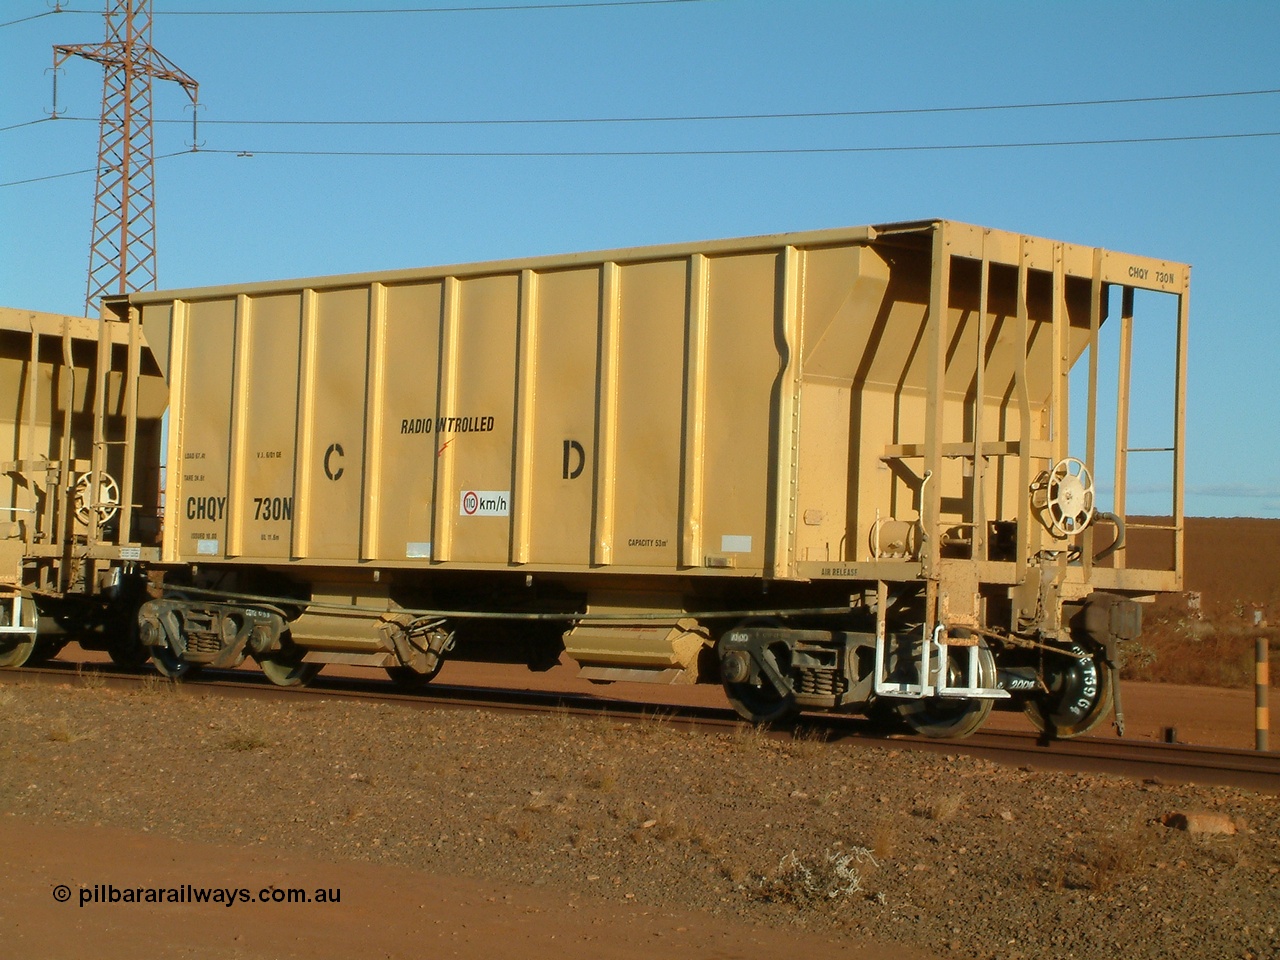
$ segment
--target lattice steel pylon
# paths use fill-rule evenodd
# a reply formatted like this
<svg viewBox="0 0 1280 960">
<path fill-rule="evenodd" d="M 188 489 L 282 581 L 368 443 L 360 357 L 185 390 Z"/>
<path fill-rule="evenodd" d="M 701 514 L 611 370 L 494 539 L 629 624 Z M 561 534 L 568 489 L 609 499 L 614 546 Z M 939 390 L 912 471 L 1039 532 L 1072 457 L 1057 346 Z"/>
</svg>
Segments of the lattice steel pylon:
<svg viewBox="0 0 1280 960">
<path fill-rule="evenodd" d="M 102 296 L 154 288 L 157 282 L 152 79 L 175 81 L 185 90 L 195 108 L 198 104 L 198 83 L 152 47 L 152 0 L 105 0 L 106 40 L 98 44 L 54 45 L 54 116 L 57 117 L 57 70 L 69 57 L 77 56 L 103 64 L 104 74 L 96 186 L 86 294 L 86 315 L 92 315 L 97 302 Z"/>
</svg>

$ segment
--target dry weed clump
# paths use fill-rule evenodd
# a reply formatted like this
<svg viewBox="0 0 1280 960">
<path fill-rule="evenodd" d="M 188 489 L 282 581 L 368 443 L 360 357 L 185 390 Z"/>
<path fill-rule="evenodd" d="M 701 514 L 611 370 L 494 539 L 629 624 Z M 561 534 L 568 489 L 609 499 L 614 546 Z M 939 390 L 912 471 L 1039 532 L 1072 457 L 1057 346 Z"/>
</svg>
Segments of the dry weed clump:
<svg viewBox="0 0 1280 960">
<path fill-rule="evenodd" d="M 782 858 L 772 875 L 761 879 L 757 893 L 758 898 L 767 902 L 806 907 L 845 898 L 863 892 L 863 864 L 875 867 L 880 865 L 871 850 L 859 845 L 846 850 L 828 850 L 824 855 L 801 858 L 794 850 Z"/>
<path fill-rule="evenodd" d="M 106 685 L 106 681 L 100 672 L 94 669 L 85 670 L 82 665 L 78 665 L 76 671 L 79 684 L 82 689 L 89 691 L 95 691 L 103 689 Z"/>
<path fill-rule="evenodd" d="M 504 810 L 495 817 L 496 822 L 508 832 L 511 838 L 522 843 L 529 843 L 535 838 L 535 819 L 529 816 L 527 810 L 520 811 L 514 806 Z"/>
<path fill-rule="evenodd" d="M 877 861 L 884 861 L 894 856 L 897 851 L 899 840 L 899 835 L 895 826 L 886 822 L 878 825 L 874 832 L 872 840 L 872 852 Z"/>
<path fill-rule="evenodd" d="M 960 810 L 964 803 L 964 795 L 959 793 L 947 793 L 936 797 L 926 803 L 917 806 L 914 811 L 916 815 L 937 822 L 945 822 L 953 818 Z"/>
<path fill-rule="evenodd" d="M 564 779 L 569 774 L 570 768 L 570 764 L 562 757 L 553 755 L 546 760 L 543 766 L 542 773 L 543 777 L 548 780 L 557 781 Z"/>
<path fill-rule="evenodd" d="M 801 759 L 814 759 L 822 755 L 830 736 L 829 731 L 817 726 L 798 725 L 792 729 L 793 754 Z"/>
<path fill-rule="evenodd" d="M 1152 839 L 1146 832 L 1111 833 L 1099 838 L 1092 844 L 1075 851 L 1071 857 L 1061 860 L 1053 867 L 1042 872 L 1041 885 L 1058 890 L 1081 890 L 1097 893 L 1107 892 L 1124 880 L 1139 873 L 1148 861 Z"/>
<path fill-rule="evenodd" d="M 629 823 L 637 821 L 640 817 L 640 812 L 638 804 L 633 798 L 624 796 L 612 810 L 612 815 L 615 820 L 620 823 Z"/>
<path fill-rule="evenodd" d="M 137 696 L 144 698 L 165 695 L 177 695 L 180 684 L 157 673 L 151 673 L 144 676 L 138 686 L 134 689 Z"/>
<path fill-rule="evenodd" d="M 665 805 L 655 810 L 655 836 L 663 842 L 676 843 L 690 838 L 690 825 L 686 817 L 677 812 L 674 806 Z"/>
<path fill-rule="evenodd" d="M 736 748 L 750 752 L 758 749 L 761 744 L 767 741 L 767 735 L 771 728 L 768 724 L 752 724 L 744 721 L 738 724 L 732 735 L 732 743 Z"/>
<path fill-rule="evenodd" d="M 229 733 L 224 743 L 225 747 L 234 752 L 247 752 L 271 746 L 271 742 L 261 728 L 240 722 Z"/>
<path fill-rule="evenodd" d="M 61 743 L 74 743 L 88 738 L 90 734 L 74 727 L 65 715 L 56 718 L 51 722 L 49 732 L 49 741 Z"/>
<path fill-rule="evenodd" d="M 602 767 L 590 773 L 586 779 L 588 787 L 601 793 L 610 793 L 617 787 L 617 771 L 608 767 Z"/>
<path fill-rule="evenodd" d="M 720 858 L 717 863 L 717 868 L 721 876 L 736 886 L 744 883 L 750 878 L 750 872 L 746 865 L 739 862 L 725 858 Z"/>
</svg>

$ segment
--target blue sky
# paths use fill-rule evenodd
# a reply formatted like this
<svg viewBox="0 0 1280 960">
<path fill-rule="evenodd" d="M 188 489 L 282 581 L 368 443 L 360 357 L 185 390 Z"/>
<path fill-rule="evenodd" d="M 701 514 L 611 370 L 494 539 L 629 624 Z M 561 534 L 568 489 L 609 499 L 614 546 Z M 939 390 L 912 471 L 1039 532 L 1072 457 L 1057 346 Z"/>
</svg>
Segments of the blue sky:
<svg viewBox="0 0 1280 960">
<path fill-rule="evenodd" d="M 1280 132 L 1280 94 L 1097 106 L 776 120 L 583 124 L 336 127 L 237 126 L 213 120 L 447 120 L 679 116 L 909 109 L 1177 96 L 1280 89 L 1280 4 L 1272 2 L 840 2 L 836 0 L 720 0 L 579 8 L 350 15 L 213 16 L 208 11 L 331 10 L 527 5 L 527 0 L 156 0 L 154 46 L 200 82 L 202 152 L 157 161 L 160 286 L 175 287 L 459 262 L 942 216 L 1193 264 L 1186 511 L 1192 514 L 1280 517 L 1280 432 L 1273 389 L 1280 352 L 1275 286 L 1280 260 L 1280 136 L 1159 143 L 848 153 L 609 157 L 312 157 L 267 155 L 270 150 L 426 152 L 656 151 L 990 144 Z M 58 312 L 82 312 L 94 177 L 81 175 L 0 187 L 0 304 Z M 62 0 L 71 10 L 0 28 L 0 128 L 45 117 L 51 106 L 51 45 L 101 40 L 100 0 Z M 97 123 L 63 119 L 0 132 L 0 184 L 91 168 L 96 158 Z M 64 117 L 97 117 L 102 71 L 73 60 L 59 77 L 59 108 Z M 1135 434 L 1161 443 L 1167 397 L 1135 397 Z M 1161 471 L 1135 466 L 1129 512 L 1160 507 Z M 155 88 L 156 120 L 187 120 L 186 98 L 175 85 Z M 191 128 L 186 122 L 156 125 L 157 155 L 187 150 Z M 53 0 L 0 0 L 0 23 L 47 13 Z M 1167 350 L 1138 344 L 1137 376 L 1168 362 Z"/>
</svg>

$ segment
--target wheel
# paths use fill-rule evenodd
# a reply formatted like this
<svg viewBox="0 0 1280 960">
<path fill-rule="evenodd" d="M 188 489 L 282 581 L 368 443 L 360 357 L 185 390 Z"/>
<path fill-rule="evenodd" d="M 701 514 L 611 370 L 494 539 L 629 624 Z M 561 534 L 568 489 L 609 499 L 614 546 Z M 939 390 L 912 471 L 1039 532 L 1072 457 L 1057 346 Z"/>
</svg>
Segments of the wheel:
<svg viewBox="0 0 1280 960">
<path fill-rule="evenodd" d="M 960 739 L 971 735 L 984 724 L 993 709 L 993 701 L 985 698 L 956 698 L 933 697 L 916 700 L 902 701 L 895 704 L 895 710 L 902 721 L 914 732 L 930 738 Z M 983 687 L 995 686 L 996 672 L 994 657 L 985 643 L 980 641 L 978 645 L 978 680 Z M 948 648 L 947 685 L 957 685 L 964 677 L 964 664 L 960 658 L 968 658 L 967 647 Z"/>
<path fill-rule="evenodd" d="M 58 636 L 37 638 L 33 649 L 27 660 L 27 665 L 34 665 L 44 663 L 57 657 L 70 640 Z"/>
<path fill-rule="evenodd" d="M 275 685 L 285 687 L 308 685 L 322 669 L 323 664 L 304 662 L 305 650 L 293 644 L 287 632 L 281 638 L 281 648 L 255 658 L 266 677 Z"/>
<path fill-rule="evenodd" d="M 130 670 L 141 670 L 149 660 L 151 652 L 142 642 L 139 633 L 137 607 L 129 606 L 122 610 L 112 610 L 104 617 L 100 630 L 102 641 L 101 648 L 105 650 L 114 664 L 119 667 Z"/>
<path fill-rule="evenodd" d="M 106 647 L 107 653 L 114 664 L 125 669 L 141 669 L 148 661 L 151 652 L 140 643 L 135 634 L 123 639 L 113 639 Z"/>
<path fill-rule="evenodd" d="M 726 681 L 723 685 L 727 699 L 739 716 L 757 725 L 784 723 L 796 717 L 800 712 L 793 695 L 779 693 L 767 679 L 761 678 L 732 683 Z M 789 670 L 789 655 L 785 644 L 773 644 L 765 649 L 764 655 L 779 674 L 786 676 Z"/>
<path fill-rule="evenodd" d="M 1109 715 L 1113 705 L 1113 685 L 1116 681 L 1113 668 L 1106 663 L 1102 651 L 1090 652 L 1077 642 L 1070 649 L 1071 655 L 1054 656 L 1045 664 L 1044 678 L 1049 691 L 1026 701 L 1024 711 L 1038 731 L 1059 739 L 1078 737 L 1091 731 Z"/>
<path fill-rule="evenodd" d="M 785 723 L 795 718 L 800 712 L 792 696 L 781 696 L 768 684 L 756 685 L 742 683 L 740 684 L 725 684 L 724 689 L 729 702 L 739 716 L 757 725 Z"/>
<path fill-rule="evenodd" d="M 177 655 L 166 646 L 149 647 L 150 661 L 162 675 L 172 680 L 193 679 L 203 670 L 203 664 L 192 663 Z"/>
<path fill-rule="evenodd" d="M 139 647 L 147 652 L 150 661 L 161 675 L 176 681 L 197 676 L 203 668 L 203 664 L 190 662 L 173 650 L 169 645 L 166 627 L 157 619 L 149 617 L 144 620 L 140 611 L 136 627 L 131 626 L 129 635 L 136 631 Z M 169 620 L 170 627 L 181 631 L 182 627 Z M 176 598 L 182 599 L 179 593 Z"/>
<path fill-rule="evenodd" d="M 434 669 L 426 673 L 420 673 L 410 667 L 398 665 L 385 668 L 389 677 L 396 686 L 405 690 L 421 689 L 431 682 L 438 674 L 444 661 L 440 659 Z"/>
<path fill-rule="evenodd" d="M 0 668 L 11 669 L 21 667 L 29 661 L 36 645 L 34 638 L 29 638 L 23 634 L 9 634 L 0 639 Z"/>
<path fill-rule="evenodd" d="M 0 668 L 18 668 L 27 663 L 35 652 L 38 642 L 35 630 L 37 626 L 38 616 L 34 602 L 28 597 L 14 596 L 0 602 L 0 626 L 12 626 L 14 604 L 20 605 L 20 624 L 30 629 L 30 632 L 0 633 Z"/>
<path fill-rule="evenodd" d="M 257 662 L 271 683 L 281 687 L 304 686 L 310 683 L 321 670 L 322 664 L 308 663 L 277 658 L 268 658 L 264 657 Z"/>
</svg>

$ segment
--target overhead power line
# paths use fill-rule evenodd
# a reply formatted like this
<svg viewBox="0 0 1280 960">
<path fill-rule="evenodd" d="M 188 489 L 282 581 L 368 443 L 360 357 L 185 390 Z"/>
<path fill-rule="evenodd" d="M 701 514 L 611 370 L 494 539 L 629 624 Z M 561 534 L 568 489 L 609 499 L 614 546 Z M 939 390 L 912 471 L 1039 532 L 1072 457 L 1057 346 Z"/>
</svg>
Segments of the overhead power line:
<svg viewBox="0 0 1280 960">
<path fill-rule="evenodd" d="M 453 159 L 588 158 L 805 155 L 993 150 L 1141 144 L 1156 144 L 1259 139 L 1280 137 L 1280 131 L 1171 136 L 954 144 L 930 144 L 835 147 L 658 150 L 471 151 L 281 150 L 201 148 L 173 152 L 156 158 L 165 159 L 176 156 L 223 155 L 251 158 L 256 156 L 329 158 L 336 157 Z M 95 172 L 91 170 L 79 170 L 0 183 L 0 188 L 40 182 Z"/>
<path fill-rule="evenodd" d="M 264 16 L 335 16 L 433 14 L 536 11 L 675 5 L 716 2 L 716 0 L 584 0 L 584 2 L 544 2 L 525 4 L 513 3 L 464 6 L 457 5 L 407 8 L 278 10 L 163 10 L 154 12 L 153 16 L 212 16 L 235 17 Z M 101 15 L 102 11 L 63 7 L 56 8 L 3 23 L 0 28 L 21 24 L 55 14 Z"/>
<path fill-rule="evenodd" d="M 94 167 L 54 174 L 50 174 L 13 181 L 0 183 L 0 187 L 5 187 L 23 185 L 97 173 L 98 168 Z M 192 150 L 183 150 L 157 155 L 152 159 L 156 161 L 169 159 L 173 157 L 193 154 Z"/>
<path fill-rule="evenodd" d="M 6 132 L 46 122 L 54 117 L 44 117 L 38 119 L 17 123 L 2 127 L 0 127 L 0 133 Z M 75 118 L 78 120 L 83 120 L 87 121 L 92 118 Z"/>
<path fill-rule="evenodd" d="M 179 10 L 158 11 L 156 15 L 183 16 L 306 16 L 329 15 L 379 15 L 517 11 L 671 5 L 715 2 L 715 0 L 587 0 L 587 2 L 546 2 L 527 4 L 510 3 L 506 4 L 487 4 L 471 6 L 446 6 L 401 8 L 325 10 L 250 10 L 230 11 L 208 10 L 199 11 Z"/>
<path fill-rule="evenodd" d="M 1279 89 L 1068 101 L 1029 102 L 1023 103 L 853 110 L 727 114 L 661 115 L 630 117 L 432 119 L 420 120 L 205 120 L 205 124 L 299 126 L 303 125 L 406 126 L 559 124 L 617 124 L 663 122 L 749 121 L 768 120 L 839 118 L 1044 109 L 1190 101 L 1280 94 Z"/>
<path fill-rule="evenodd" d="M 96 173 L 96 167 L 34 177 L 11 181 L 0 184 L 0 187 L 10 187 L 60 179 L 89 174 Z"/>
<path fill-rule="evenodd" d="M 402 127 L 619 124 L 824 119 L 1071 108 L 1180 102 L 1275 95 L 1280 94 L 1280 88 L 1272 89 L 1066 101 L 1058 101 L 826 111 L 808 111 L 761 113 L 572 117 L 416 119 L 201 119 L 204 126 L 245 126 L 320 127 L 341 126 L 364 127 Z M 98 122 L 94 117 L 62 116 L 57 118 L 73 122 Z M 188 119 L 160 119 L 153 122 L 167 124 L 190 123 Z M 36 120 L 1 128 L 1 132 L 41 122 Z"/>
<path fill-rule="evenodd" d="M 72 12 L 64 10 L 46 10 L 46 11 L 6 22 L 0 23 L 0 28 L 8 27 L 35 20 L 61 12 Z"/>
<path fill-rule="evenodd" d="M 200 149 L 199 153 L 230 154 L 241 156 L 389 157 L 416 158 L 533 158 L 729 156 L 831 154 L 974 150 L 1187 142 L 1280 137 L 1280 131 L 1246 133 L 1016 142 L 955 144 L 892 145 L 842 147 L 720 148 L 671 150 L 554 150 L 542 151 L 431 151 L 273 150 Z"/>
</svg>

